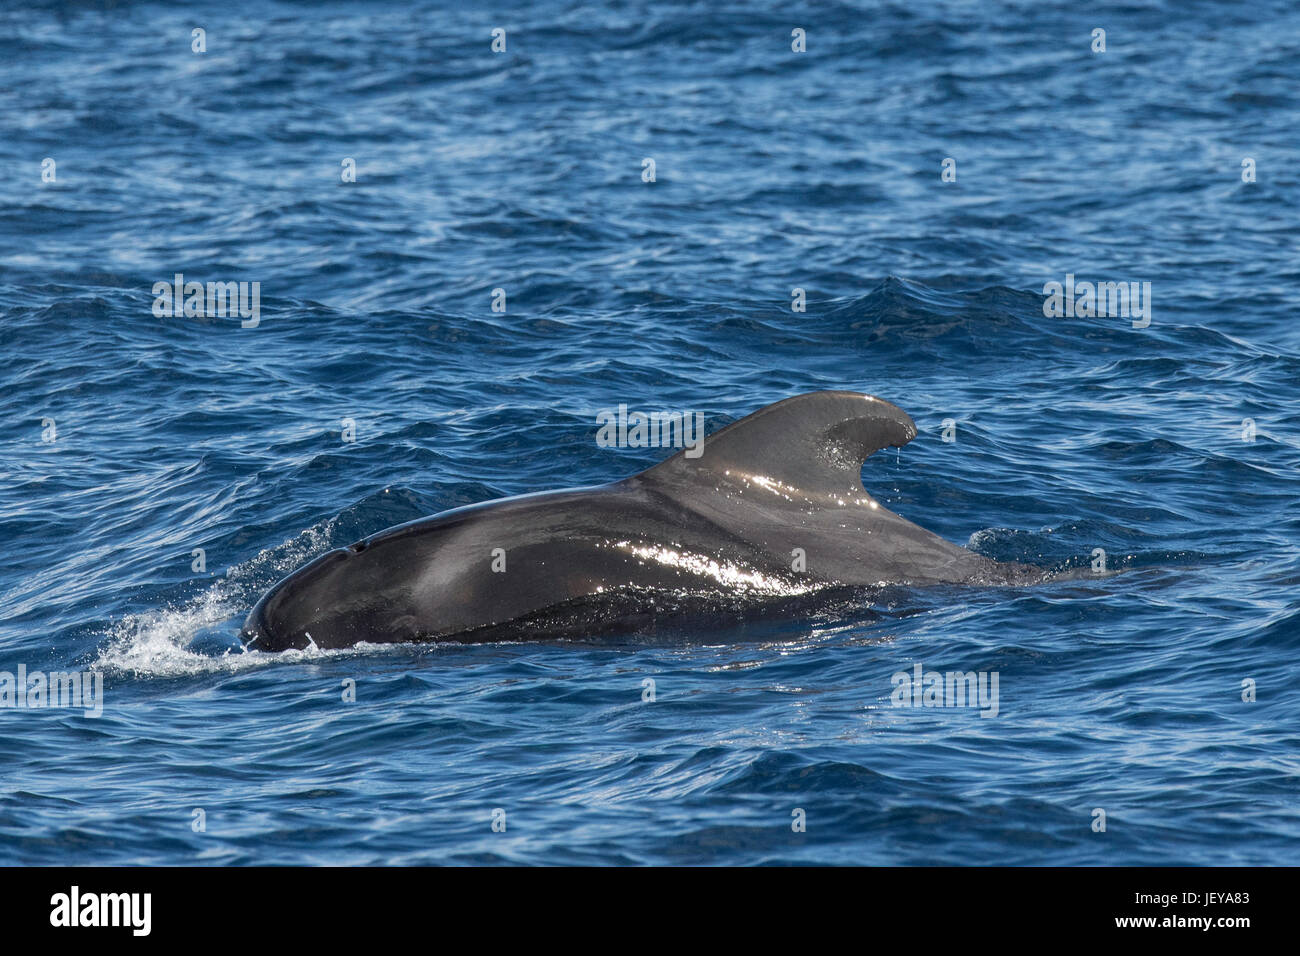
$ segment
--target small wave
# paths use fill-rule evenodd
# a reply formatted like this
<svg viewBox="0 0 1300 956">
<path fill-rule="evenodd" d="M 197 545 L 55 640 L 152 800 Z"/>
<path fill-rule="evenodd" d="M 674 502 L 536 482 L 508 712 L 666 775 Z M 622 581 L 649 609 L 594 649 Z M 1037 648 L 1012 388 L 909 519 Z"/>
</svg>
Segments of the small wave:
<svg viewBox="0 0 1300 956">
<path fill-rule="evenodd" d="M 274 582 L 318 554 L 333 547 L 339 518 L 332 518 L 308 528 L 286 544 L 263 551 L 247 561 L 231 567 L 225 576 L 178 606 L 127 615 L 110 627 L 91 667 L 132 677 L 172 677 L 241 670 L 270 664 L 353 654 L 378 646 L 362 644 L 353 649 L 330 651 L 313 648 L 274 654 L 243 649 L 237 631 L 251 603 Z"/>
</svg>

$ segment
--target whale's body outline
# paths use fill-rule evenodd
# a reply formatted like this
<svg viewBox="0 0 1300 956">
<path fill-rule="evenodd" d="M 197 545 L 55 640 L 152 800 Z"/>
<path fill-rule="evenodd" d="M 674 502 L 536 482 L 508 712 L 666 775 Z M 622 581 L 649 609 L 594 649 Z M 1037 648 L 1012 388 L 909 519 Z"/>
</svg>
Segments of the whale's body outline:
<svg viewBox="0 0 1300 956">
<path fill-rule="evenodd" d="M 915 438 L 918 430 L 906 412 L 875 396 L 845 391 L 820 391 L 796 396 L 765 407 L 707 437 L 698 458 L 682 452 L 636 475 L 604 485 L 527 494 L 459 507 L 394 527 L 317 557 L 276 584 L 252 609 L 240 633 L 247 647 L 262 650 L 347 647 L 364 641 L 378 643 L 499 638 L 512 621 L 535 620 L 549 608 L 585 600 L 628 599 L 672 608 L 675 597 L 780 598 L 823 587 L 890 584 L 1021 584 L 1043 579 L 1042 569 L 991 560 L 954 544 L 885 509 L 860 483 L 864 460 L 882 447 L 900 447 Z M 547 633 L 534 626 L 529 637 Z"/>
</svg>

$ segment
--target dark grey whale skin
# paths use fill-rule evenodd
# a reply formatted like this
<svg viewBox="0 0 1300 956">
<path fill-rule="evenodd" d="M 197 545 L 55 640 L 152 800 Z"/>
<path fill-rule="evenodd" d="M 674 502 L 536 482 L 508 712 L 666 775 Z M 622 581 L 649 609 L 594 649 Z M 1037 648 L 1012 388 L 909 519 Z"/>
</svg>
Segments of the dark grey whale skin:
<svg viewBox="0 0 1300 956">
<path fill-rule="evenodd" d="M 629 595 L 720 594 L 759 601 L 833 585 L 1028 584 L 1044 578 L 1041 568 L 997 562 L 959 547 L 887 510 L 862 488 L 860 471 L 866 458 L 881 447 L 901 447 L 917 435 L 915 424 L 900 408 L 870 395 L 822 390 L 771 404 L 707 437 L 700 458 L 680 453 L 638 475 L 602 486 L 525 495 L 459 508 L 383 531 L 351 546 L 325 553 L 276 584 L 249 613 L 241 634 L 247 648 L 262 650 L 347 647 L 363 641 L 375 643 L 502 638 L 502 627 L 567 602 Z M 505 550 L 505 571 L 493 571 L 493 549 Z M 795 571 L 795 549 L 803 549 L 805 568 Z"/>
</svg>

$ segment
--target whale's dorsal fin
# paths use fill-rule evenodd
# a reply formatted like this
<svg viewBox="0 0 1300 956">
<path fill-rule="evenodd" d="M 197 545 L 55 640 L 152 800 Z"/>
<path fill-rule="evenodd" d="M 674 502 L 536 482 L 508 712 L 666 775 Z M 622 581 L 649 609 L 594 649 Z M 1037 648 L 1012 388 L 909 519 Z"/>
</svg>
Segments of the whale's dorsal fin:
<svg viewBox="0 0 1300 956">
<path fill-rule="evenodd" d="M 653 484 L 669 486 L 718 480 L 725 476 L 733 480 L 775 483 L 808 492 L 839 492 L 861 490 L 861 467 L 868 456 L 883 447 L 900 447 L 915 438 L 917 431 L 912 419 L 897 406 L 873 396 L 847 391 L 820 391 L 796 396 L 767 406 L 705 438 L 701 455 L 689 458 L 690 448 L 636 476 Z"/>
</svg>

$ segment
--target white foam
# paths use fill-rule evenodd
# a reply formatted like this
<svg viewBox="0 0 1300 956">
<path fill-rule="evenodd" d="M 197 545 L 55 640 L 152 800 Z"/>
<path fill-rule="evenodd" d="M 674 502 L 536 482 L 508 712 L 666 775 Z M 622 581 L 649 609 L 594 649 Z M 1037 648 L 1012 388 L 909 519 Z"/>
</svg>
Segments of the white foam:
<svg viewBox="0 0 1300 956">
<path fill-rule="evenodd" d="M 331 547 L 335 518 L 308 529 L 283 546 L 263 551 L 246 562 L 230 567 L 224 576 L 183 604 L 126 616 L 108 629 L 93 668 L 135 676 L 171 677 L 220 672 L 233 672 L 272 664 L 326 658 L 373 651 L 381 646 L 360 644 L 353 648 L 334 650 L 309 649 L 278 652 L 247 651 L 234 646 L 223 654 L 204 653 L 191 647 L 195 639 L 202 631 L 220 627 L 233 641 L 244 614 L 266 588 L 308 560 Z"/>
</svg>

